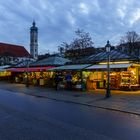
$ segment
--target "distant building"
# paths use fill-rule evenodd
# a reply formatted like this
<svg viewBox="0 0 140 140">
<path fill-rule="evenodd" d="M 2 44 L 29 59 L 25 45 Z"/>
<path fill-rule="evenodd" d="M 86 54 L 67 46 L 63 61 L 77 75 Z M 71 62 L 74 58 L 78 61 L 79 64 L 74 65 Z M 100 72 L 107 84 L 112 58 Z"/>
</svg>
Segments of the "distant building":
<svg viewBox="0 0 140 140">
<path fill-rule="evenodd" d="M 95 48 L 93 47 L 86 47 L 88 48 L 78 49 L 72 49 L 66 50 L 65 55 L 65 57 L 71 60 L 75 61 L 75 60 L 83 58 L 91 55 L 95 53 Z"/>
<path fill-rule="evenodd" d="M 32 27 L 30 29 L 30 54 L 32 58 L 37 60 L 38 58 L 38 28 L 37 28 L 35 23 L 33 20 Z"/>
<path fill-rule="evenodd" d="M 30 57 L 30 55 L 26 49 L 25 50 L 24 46 L 10 44 L 4 43 L 0 43 L 0 65 L 5 65 L 10 64 L 8 65 L 16 64 L 20 62 L 25 60 Z"/>
<path fill-rule="evenodd" d="M 117 46 L 116 45 L 116 49 L 122 52 L 125 52 L 126 54 L 135 56 L 140 57 L 140 42 L 136 42 L 132 43 L 127 43 L 121 44 Z"/>
</svg>

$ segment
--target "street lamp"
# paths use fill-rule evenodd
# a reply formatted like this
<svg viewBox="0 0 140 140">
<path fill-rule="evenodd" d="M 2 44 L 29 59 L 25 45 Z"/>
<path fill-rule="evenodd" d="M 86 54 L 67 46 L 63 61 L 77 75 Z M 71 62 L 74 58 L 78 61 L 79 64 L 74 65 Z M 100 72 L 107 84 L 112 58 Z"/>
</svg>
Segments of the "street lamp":
<svg viewBox="0 0 140 140">
<path fill-rule="evenodd" d="M 110 87 L 110 52 L 111 46 L 108 40 L 107 43 L 105 47 L 106 48 L 107 58 L 107 84 L 106 93 L 105 97 L 108 98 L 111 96 Z"/>
</svg>

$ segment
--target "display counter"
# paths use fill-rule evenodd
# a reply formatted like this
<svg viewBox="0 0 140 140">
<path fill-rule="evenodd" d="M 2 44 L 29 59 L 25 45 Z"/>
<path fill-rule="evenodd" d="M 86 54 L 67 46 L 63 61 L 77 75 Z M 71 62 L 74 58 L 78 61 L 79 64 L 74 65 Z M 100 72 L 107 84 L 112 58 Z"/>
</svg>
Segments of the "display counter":
<svg viewBox="0 0 140 140">
<path fill-rule="evenodd" d="M 140 85 L 138 84 L 121 84 L 120 86 L 120 90 L 139 90 L 140 89 Z"/>
</svg>

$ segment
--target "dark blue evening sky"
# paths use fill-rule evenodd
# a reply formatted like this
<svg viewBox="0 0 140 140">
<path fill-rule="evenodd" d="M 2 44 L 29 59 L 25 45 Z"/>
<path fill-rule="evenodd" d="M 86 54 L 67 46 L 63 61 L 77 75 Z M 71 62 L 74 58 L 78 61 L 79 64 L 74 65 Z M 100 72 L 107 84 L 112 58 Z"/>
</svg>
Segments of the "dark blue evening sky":
<svg viewBox="0 0 140 140">
<path fill-rule="evenodd" d="M 139 35 L 140 31 L 140 2 L 137 0 L 0 0 L 0 42 L 10 43 L 12 44 L 23 45 L 29 52 L 29 29 L 32 24 L 32 21 L 35 20 L 38 28 L 39 28 L 39 53 L 42 54 L 49 52 L 53 52 L 59 50 L 57 46 L 64 42 L 71 42 L 75 36 L 74 31 L 78 28 L 82 29 L 86 32 L 89 32 L 91 36 L 94 43 L 95 47 L 103 47 L 106 43 L 107 40 L 110 40 L 111 44 L 114 45 L 118 44 L 121 36 L 122 36 L 128 31 L 135 30 Z"/>
</svg>

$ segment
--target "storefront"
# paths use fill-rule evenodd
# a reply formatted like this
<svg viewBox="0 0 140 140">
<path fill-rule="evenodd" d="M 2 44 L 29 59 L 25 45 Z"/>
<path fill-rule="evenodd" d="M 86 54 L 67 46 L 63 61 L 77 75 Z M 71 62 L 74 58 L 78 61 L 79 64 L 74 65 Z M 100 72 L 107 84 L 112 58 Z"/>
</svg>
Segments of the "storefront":
<svg viewBox="0 0 140 140">
<path fill-rule="evenodd" d="M 11 72 L 5 70 L 1 70 L 0 73 L 0 80 L 9 80 L 10 75 L 11 77 Z"/>
<path fill-rule="evenodd" d="M 61 79 L 62 79 L 59 83 L 60 88 L 67 88 L 67 84 L 66 77 L 68 74 L 71 75 L 72 79 L 71 80 L 72 84 L 71 89 L 80 90 L 84 90 L 86 87 L 86 80 L 89 72 L 84 72 L 84 69 L 89 66 L 91 65 L 89 64 L 78 64 L 80 65 L 76 64 L 78 65 L 66 65 L 50 69 L 49 70 L 49 71 L 53 71 L 55 76 L 56 72 L 57 74 L 61 75 Z"/>
<path fill-rule="evenodd" d="M 8 80 L 11 75 L 11 72 L 7 71 L 7 68 L 10 66 L 6 65 L 4 66 L 0 66 L 0 80 Z"/>
<path fill-rule="evenodd" d="M 66 87 L 65 84 L 66 84 L 65 77 L 67 73 L 70 73 L 72 76 L 73 89 L 83 89 L 90 90 L 101 89 L 105 89 L 107 85 L 107 64 L 105 63 L 100 63 L 98 64 L 92 65 L 90 64 L 68 65 L 57 67 L 49 70 L 54 72 L 54 74 L 57 72 L 61 73 L 62 77 L 63 77 L 61 83 L 61 87 Z M 129 62 L 110 62 L 110 87 L 111 89 L 128 90 L 135 90 L 139 89 L 140 81 L 140 65 L 131 63 Z"/>
<path fill-rule="evenodd" d="M 52 66 L 48 66 L 46 67 L 34 67 L 24 68 L 26 67 L 22 68 L 11 68 L 7 70 L 10 72 L 11 72 L 11 78 L 12 82 L 20 83 L 24 83 L 26 84 L 28 78 L 29 84 L 34 85 L 47 85 L 51 83 L 50 81 L 51 81 L 53 74 L 53 72 L 47 71 L 49 69 L 54 67 Z"/>
<path fill-rule="evenodd" d="M 139 76 L 140 74 L 139 69 L 140 65 L 136 64 L 128 63 L 121 63 L 121 61 L 119 65 L 119 62 L 115 63 L 110 64 L 110 88 L 112 89 L 129 90 L 135 90 L 139 89 L 140 79 L 139 80 L 140 76 Z M 107 65 L 103 64 L 99 64 L 97 65 L 93 65 L 85 69 L 91 72 L 90 73 L 88 77 L 86 82 L 87 84 L 87 90 L 92 90 L 98 88 L 106 88 L 107 78 Z"/>
</svg>

